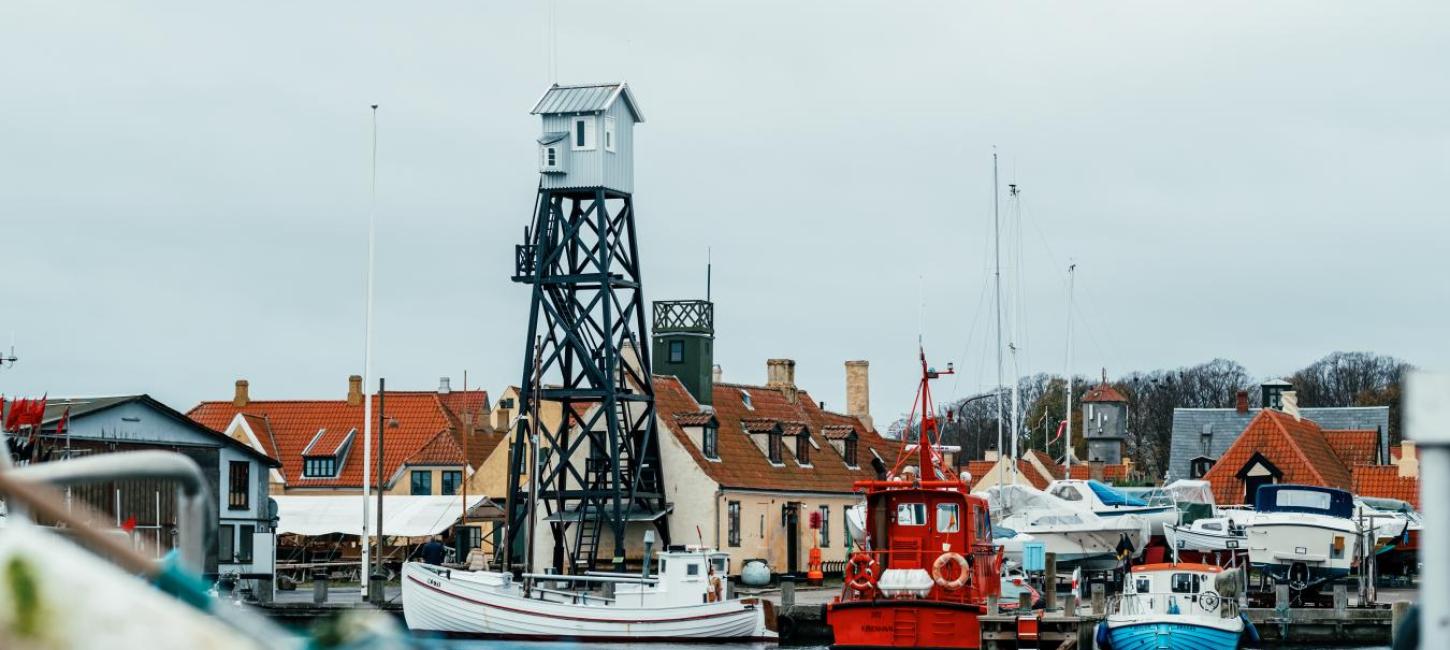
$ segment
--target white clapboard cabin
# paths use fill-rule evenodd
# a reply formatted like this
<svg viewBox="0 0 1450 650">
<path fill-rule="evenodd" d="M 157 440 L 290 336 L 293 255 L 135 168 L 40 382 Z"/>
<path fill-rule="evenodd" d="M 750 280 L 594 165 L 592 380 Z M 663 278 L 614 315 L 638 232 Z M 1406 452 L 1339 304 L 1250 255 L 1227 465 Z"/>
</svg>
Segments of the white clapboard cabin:
<svg viewBox="0 0 1450 650">
<path fill-rule="evenodd" d="M 530 113 L 542 116 L 542 135 L 538 138 L 542 189 L 561 190 L 602 188 L 628 194 L 633 192 L 633 126 L 644 119 L 627 83 L 563 86 L 554 84 L 544 93 Z"/>
</svg>

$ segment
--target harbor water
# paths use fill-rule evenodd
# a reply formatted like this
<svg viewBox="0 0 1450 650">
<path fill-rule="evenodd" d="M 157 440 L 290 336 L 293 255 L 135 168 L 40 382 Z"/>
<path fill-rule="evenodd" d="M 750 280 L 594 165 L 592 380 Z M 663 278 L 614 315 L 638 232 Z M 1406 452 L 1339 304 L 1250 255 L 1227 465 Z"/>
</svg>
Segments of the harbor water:
<svg viewBox="0 0 1450 650">
<path fill-rule="evenodd" d="M 575 642 L 538 642 L 465 640 L 430 638 L 421 641 L 419 647 L 431 650 L 578 650 L 585 648 L 612 650 L 767 650 L 776 646 L 769 644 L 706 644 L 668 643 L 606 644 Z M 1389 650 L 1389 646 L 1338 646 L 1331 648 L 1319 646 L 1300 646 L 1276 644 L 1272 647 L 1293 648 L 1297 650 Z M 809 646 L 779 646 L 801 650 L 829 650 L 829 646 L 813 645 Z"/>
</svg>

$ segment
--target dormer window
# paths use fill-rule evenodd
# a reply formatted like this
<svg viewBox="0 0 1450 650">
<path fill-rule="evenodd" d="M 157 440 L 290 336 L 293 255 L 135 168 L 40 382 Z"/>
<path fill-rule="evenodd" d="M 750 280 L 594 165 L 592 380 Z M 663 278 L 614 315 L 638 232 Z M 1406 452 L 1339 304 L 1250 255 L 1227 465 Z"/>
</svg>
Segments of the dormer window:
<svg viewBox="0 0 1450 650">
<path fill-rule="evenodd" d="M 574 118 L 571 133 L 571 138 L 573 145 L 573 149 L 581 151 L 596 149 L 595 120 L 592 116 Z"/>
<path fill-rule="evenodd" d="M 769 441 L 768 444 L 768 458 L 771 463 L 777 465 L 783 464 L 783 435 L 778 431 L 773 431 L 768 434 Z"/>
<path fill-rule="evenodd" d="M 318 431 L 301 453 L 302 459 L 302 478 L 337 478 L 349 452 L 356 433 L 356 428 L 343 433 L 331 432 L 324 428 Z"/>
<path fill-rule="evenodd" d="M 853 432 L 844 441 L 845 450 L 844 457 L 845 462 L 848 467 L 855 468 L 859 467 L 858 458 L 858 450 L 857 437 Z"/>
<path fill-rule="evenodd" d="M 330 478 L 336 475 L 336 459 L 330 456 L 326 457 L 320 457 L 304 458 L 303 476 L 306 478 Z"/>
<path fill-rule="evenodd" d="M 810 451 L 811 445 L 809 435 L 807 430 L 803 428 L 796 437 L 796 456 L 798 464 L 805 466 L 811 465 L 810 456 Z"/>
<path fill-rule="evenodd" d="M 702 453 L 707 459 L 714 460 L 719 460 L 718 447 L 718 427 L 712 424 L 703 427 L 703 436 Z"/>
<path fill-rule="evenodd" d="M 739 390 L 740 394 L 742 398 L 743 405 L 749 410 L 754 410 L 754 409 L 751 397 L 749 393 L 743 390 Z"/>
</svg>

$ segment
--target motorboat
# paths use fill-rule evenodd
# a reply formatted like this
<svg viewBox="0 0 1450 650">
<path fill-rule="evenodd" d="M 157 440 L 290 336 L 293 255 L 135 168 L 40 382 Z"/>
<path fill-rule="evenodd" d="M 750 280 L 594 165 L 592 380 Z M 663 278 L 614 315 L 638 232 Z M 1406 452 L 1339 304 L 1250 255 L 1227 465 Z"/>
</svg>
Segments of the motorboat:
<svg viewBox="0 0 1450 650">
<path fill-rule="evenodd" d="M 1079 509 L 1086 509 L 1100 517 L 1109 518 L 1132 515 L 1146 519 L 1152 525 L 1151 535 L 1162 536 L 1164 525 L 1175 525 L 1179 523 L 1178 508 L 1171 495 L 1161 490 L 1155 489 L 1134 494 L 1095 480 L 1062 479 L 1054 481 L 1047 486 L 1046 492 Z"/>
<path fill-rule="evenodd" d="M 1226 510 L 1213 517 L 1201 518 L 1185 524 L 1165 526 L 1165 537 L 1173 549 L 1180 551 L 1186 550 L 1211 552 L 1220 551 L 1232 551 L 1246 549 L 1247 527 L 1253 516 L 1252 512 L 1240 510 Z"/>
<path fill-rule="evenodd" d="M 1286 582 L 1296 591 L 1311 589 L 1330 580 L 1346 576 L 1357 556 L 1361 532 L 1355 519 L 1352 497 L 1347 491 L 1327 487 L 1287 484 L 1262 485 L 1257 491 L 1254 514 L 1246 532 L 1249 560 L 1257 568 L 1277 581 Z"/>
<path fill-rule="evenodd" d="M 949 467 L 941 450 L 939 420 L 928 382 L 943 374 L 926 365 L 924 352 L 921 356 L 922 378 L 908 423 L 913 421 L 919 443 L 906 443 L 883 480 L 857 481 L 853 486 L 865 495 L 863 533 L 847 564 L 842 592 L 826 606 L 825 618 L 837 648 L 910 648 L 975 649 L 983 647 L 979 618 L 986 610 L 987 598 L 1000 596 L 1001 553 L 992 545 L 989 505 L 981 496 L 972 495 L 966 478 Z"/>
<path fill-rule="evenodd" d="M 1212 565 L 1183 563 L 1136 565 L 1124 582 L 1124 591 L 1110 603 L 1107 617 L 1097 626 L 1096 643 L 1103 650 L 1236 650 L 1247 630 L 1253 630 L 1238 610 L 1235 599 L 1226 595 L 1220 585 L 1232 581 L 1234 575 Z"/>
<path fill-rule="evenodd" d="M 1021 563 L 1028 544 L 1034 542 L 1042 543 L 1045 552 L 1054 553 L 1060 568 L 1080 568 L 1090 571 L 1109 570 L 1121 564 L 1125 558 L 1139 556 L 1149 540 L 1151 525 L 1147 519 L 1134 515 L 1103 517 L 1053 495 L 1022 484 L 1007 484 L 986 489 L 986 497 L 992 508 L 994 542 L 1002 547 L 1007 560 Z"/>
<path fill-rule="evenodd" d="M 723 581 L 728 572 L 728 554 L 701 547 L 674 547 L 656 554 L 656 572 L 636 574 L 588 572 L 581 575 L 525 574 L 518 580 L 509 572 L 469 571 L 412 562 L 405 563 L 401 577 L 404 620 L 411 630 L 493 638 L 611 641 L 776 641 L 777 633 L 770 628 L 767 601 L 727 597 Z"/>
</svg>

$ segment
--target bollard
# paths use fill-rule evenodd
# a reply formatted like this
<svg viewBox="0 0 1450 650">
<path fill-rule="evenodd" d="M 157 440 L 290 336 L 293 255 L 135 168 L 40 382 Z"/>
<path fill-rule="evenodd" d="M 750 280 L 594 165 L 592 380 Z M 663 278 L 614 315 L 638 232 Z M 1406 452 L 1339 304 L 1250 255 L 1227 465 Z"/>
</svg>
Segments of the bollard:
<svg viewBox="0 0 1450 650">
<path fill-rule="evenodd" d="M 1056 609 L 1057 603 L 1057 570 L 1055 553 L 1049 551 L 1045 556 L 1045 580 L 1044 585 L 1045 611 L 1052 611 Z"/>
<path fill-rule="evenodd" d="M 1100 616 L 1104 615 L 1106 608 L 1106 600 L 1105 585 L 1100 582 L 1094 582 L 1091 586 L 1091 595 L 1092 613 L 1096 616 Z"/>
<path fill-rule="evenodd" d="M 794 605 L 795 597 L 795 585 L 793 577 L 783 576 L 781 579 L 781 598 L 782 608 L 788 610 Z"/>
<path fill-rule="evenodd" d="M 1348 606 L 1348 601 L 1347 586 L 1342 583 L 1333 585 L 1333 600 L 1334 614 L 1336 619 L 1344 619 L 1346 610 Z"/>
<path fill-rule="evenodd" d="M 315 604 L 323 604 L 327 602 L 328 598 L 328 575 L 326 571 L 316 571 L 312 574 L 313 584 L 313 600 Z"/>
<path fill-rule="evenodd" d="M 1032 608 L 1031 592 L 1024 591 L 1019 594 L 1018 612 L 1020 613 L 1029 612 Z"/>
<path fill-rule="evenodd" d="M 987 597 L 987 614 L 990 616 L 995 616 L 999 614 L 998 601 L 998 595 L 992 594 Z"/>
<path fill-rule="evenodd" d="M 1412 603 L 1408 601 L 1396 601 L 1391 604 L 1391 641 L 1399 639 L 1399 630 L 1403 620 L 1409 612 Z"/>
<path fill-rule="evenodd" d="M 1064 602 L 1064 614 L 1067 616 L 1077 616 L 1077 594 L 1075 592 L 1066 594 Z"/>
<path fill-rule="evenodd" d="M 1289 585 L 1285 584 L 1275 584 L 1275 609 L 1279 612 L 1280 616 L 1287 616 L 1291 601 Z"/>
</svg>

